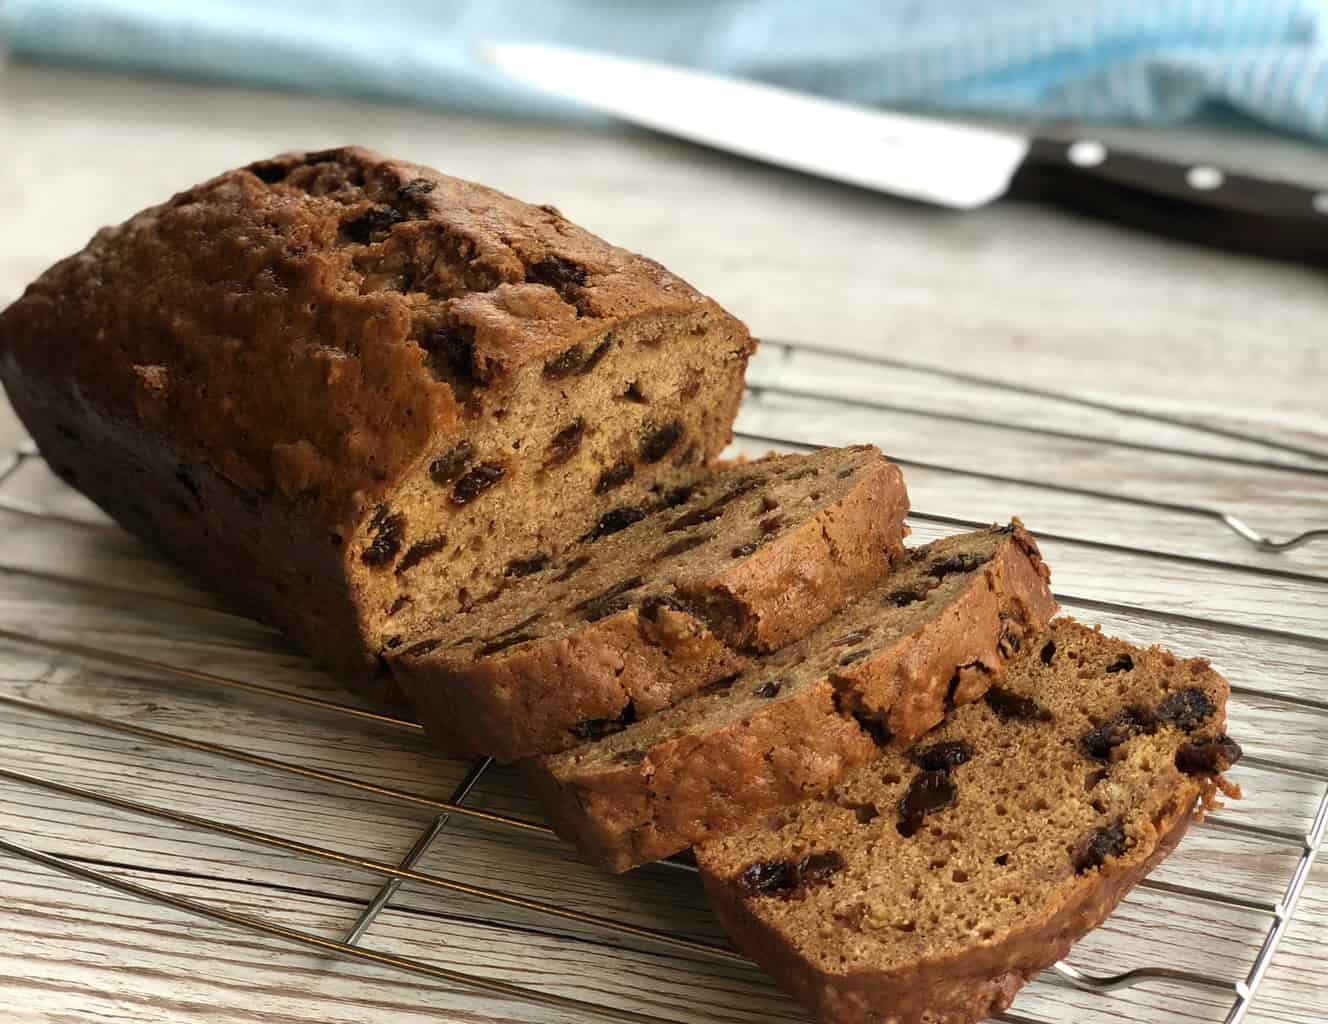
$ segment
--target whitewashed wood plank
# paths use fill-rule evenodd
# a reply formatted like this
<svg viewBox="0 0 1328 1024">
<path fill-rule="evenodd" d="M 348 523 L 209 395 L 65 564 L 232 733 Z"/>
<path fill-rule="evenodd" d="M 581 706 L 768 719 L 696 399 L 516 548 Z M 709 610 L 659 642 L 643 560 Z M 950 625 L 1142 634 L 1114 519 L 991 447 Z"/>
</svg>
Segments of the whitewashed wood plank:
<svg viewBox="0 0 1328 1024">
<path fill-rule="evenodd" d="M 745 403 L 738 419 L 738 430 L 766 436 L 830 445 L 872 441 L 910 470 L 909 459 L 964 472 L 961 477 L 970 487 L 975 476 L 984 474 L 1098 492 L 1122 499 L 1134 498 L 1216 510 L 1240 515 L 1255 529 L 1279 539 L 1312 529 L 1328 527 L 1325 511 L 1328 477 L 1274 472 L 1253 467 L 1203 462 L 1189 458 L 1119 449 L 1050 437 L 1027 438 L 1013 444 L 1004 431 L 983 427 L 942 428 L 942 424 L 928 417 L 848 411 L 833 403 L 772 397 Z M 1144 508 L 1103 497 L 1091 499 L 1117 516 L 1144 518 Z M 916 507 L 935 512 L 915 497 Z"/>
<path fill-rule="evenodd" d="M 1141 549 L 1323 576 L 1328 552 L 1322 539 L 1282 553 L 1262 553 L 1213 518 L 1093 499 L 1048 488 L 981 479 L 907 465 L 906 472 L 912 507 L 921 513 L 953 517 L 978 523 L 1003 522 L 1017 515 L 1034 531 Z M 740 438 L 737 451 L 752 457 L 781 447 Z M 1283 528 L 1274 533 L 1274 539 L 1283 540 L 1299 531 Z M 1262 525 L 1281 524 L 1281 518 L 1274 512 Z"/>
<path fill-rule="evenodd" d="M 1160 422 L 1155 418 L 1099 408 L 1078 401 L 1069 387 L 1052 389 L 1063 398 L 1040 397 L 1018 390 L 1027 387 L 1017 364 L 995 378 L 971 379 L 973 372 L 967 365 L 939 366 L 920 353 L 883 348 L 860 359 L 815 350 L 819 347 L 834 347 L 829 339 L 788 339 L 764 338 L 749 366 L 747 381 L 752 389 L 809 398 L 827 396 L 853 403 L 854 408 L 887 410 L 893 415 L 930 415 L 949 424 L 965 418 L 995 422 L 1011 445 L 1037 440 L 1040 433 L 1057 431 L 1124 445 L 1176 449 L 1204 461 L 1251 461 L 1328 471 L 1324 460 L 1209 431 L 1199 426 Z M 1314 431 L 1303 438 L 1305 445 L 1328 452 L 1328 437 Z M 1099 399 L 1129 409 L 1119 397 Z M 1259 438 L 1257 426 L 1245 431 Z"/>
<path fill-rule="evenodd" d="M 6 937 L 0 941 L 0 963 L 20 994 L 64 996 L 64 1003 L 44 998 L 43 1005 L 80 1016 L 104 1001 L 129 1019 L 174 1022 L 203 1014 L 225 1021 L 351 1021 L 347 1006 L 392 1020 L 585 1021 L 585 1016 L 468 992 L 459 988 L 301 951 L 283 942 L 250 936 L 236 929 L 193 920 L 125 896 L 103 894 L 84 883 L 55 885 L 53 875 L 7 859 L 0 867 Z M 685 1020 L 676 1013 L 699 996 L 717 1003 L 724 1020 L 800 1020 L 797 1010 L 753 968 L 713 968 L 687 961 L 671 966 L 666 958 L 518 933 L 452 917 L 392 912 L 379 921 L 367 946 L 377 951 L 423 959 L 454 969 L 601 1004 L 615 1004 L 670 1021 Z M 355 906 L 311 895 L 285 894 L 275 906 L 272 892 L 204 880 L 168 879 L 148 872 L 116 872 L 154 887 L 321 934 L 334 935 L 348 924 Z M 112 956 L 88 955 L 66 941 L 64 921 L 72 918 Z M 649 987 L 632 982 L 647 968 L 652 979 Z"/>
</svg>

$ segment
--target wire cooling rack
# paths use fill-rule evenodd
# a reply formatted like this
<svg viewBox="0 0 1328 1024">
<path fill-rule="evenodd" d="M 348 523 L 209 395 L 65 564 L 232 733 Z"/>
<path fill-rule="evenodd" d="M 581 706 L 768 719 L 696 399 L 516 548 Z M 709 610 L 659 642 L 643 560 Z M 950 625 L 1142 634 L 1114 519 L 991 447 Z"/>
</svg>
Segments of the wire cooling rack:
<svg viewBox="0 0 1328 1024">
<path fill-rule="evenodd" d="M 467 819 L 518 837 L 545 838 L 552 834 L 543 824 L 477 803 L 478 786 L 494 770 L 487 759 L 474 762 L 445 800 L 233 745 L 146 726 L 118 717 L 0 690 L 0 713 L 35 716 L 127 738 L 150 747 L 165 764 L 172 750 L 256 770 L 427 812 L 431 820 L 399 861 L 392 862 L 130 798 L 97 784 L 94 767 L 75 785 L 0 754 L 0 780 L 72 801 L 90 822 L 113 812 L 130 815 L 151 827 L 175 827 L 222 836 L 243 846 L 379 879 L 379 888 L 341 934 L 317 934 L 139 882 L 41 849 L 0 823 L 0 851 L 145 901 L 302 947 L 583 1016 L 654 1024 L 667 1018 L 448 967 L 434 959 L 376 949 L 368 941 L 373 927 L 404 885 L 589 930 L 608 943 L 631 941 L 644 948 L 745 965 L 731 946 L 674 930 L 651 927 L 612 913 L 600 914 L 419 868 L 455 819 Z M 1305 460 L 1325 457 L 1305 447 L 1187 422 L 1163 413 L 1136 410 L 884 359 L 866 359 L 804 345 L 766 342 L 767 373 L 756 366 L 738 437 L 750 443 L 794 450 L 842 440 L 811 432 L 839 424 L 860 431 L 862 416 L 886 413 L 936 418 L 966 426 L 1028 432 L 1061 440 L 1276 471 L 1328 475 L 1328 469 Z M 1241 768 L 1251 790 L 1258 775 L 1309 786 L 1310 816 L 1274 807 L 1256 821 L 1219 812 L 1195 827 L 1236 837 L 1258 856 L 1274 850 L 1287 868 L 1281 893 L 1253 895 L 1206 883 L 1207 870 L 1190 871 L 1182 882 L 1154 877 L 1139 889 L 1189 904 L 1220 908 L 1247 922 L 1244 948 L 1254 955 L 1222 972 L 1150 962 L 1111 974 L 1099 955 L 1077 953 L 1033 985 L 1071 986 L 1107 1002 L 1115 991 L 1161 982 L 1180 992 L 1207 993 L 1215 1020 L 1236 1024 L 1244 1019 L 1294 915 L 1328 825 L 1328 769 L 1286 751 L 1247 757 Z M 815 385 L 813 375 L 779 373 L 781 361 L 807 356 L 948 377 L 953 384 L 997 389 L 1238 441 L 1247 454 L 1214 455 L 1201 449 L 1060 430 L 852 396 Z M 271 686 L 248 677 L 201 670 L 81 641 L 78 636 L 40 636 L 0 621 L 0 641 L 39 648 L 51 657 L 98 665 L 111 686 L 120 672 L 185 681 L 196 689 L 259 702 L 298 729 L 302 716 L 317 714 L 385 727 L 385 732 L 418 733 L 417 725 L 299 690 Z M 906 468 L 977 478 L 1206 520 L 1263 553 L 1285 551 L 1328 536 L 1321 527 L 1273 538 L 1222 509 L 1176 501 L 1154 500 L 895 457 Z M 1238 624 L 1165 609 L 1058 594 L 1066 608 L 1150 619 L 1161 627 L 1233 634 L 1236 644 L 1248 640 L 1328 651 L 1328 641 L 1317 635 Z M 1292 567 L 1229 561 L 1064 534 L 1038 532 L 1041 539 L 1113 554 L 1144 555 L 1200 572 L 1238 573 L 1314 587 L 1328 584 L 1328 578 Z M 0 511 L 36 525 L 99 529 L 109 528 L 5 493 L 11 478 L 41 457 L 27 444 L 0 466 Z M 1291 693 L 1238 685 L 1232 691 L 1240 701 L 1308 718 L 1320 728 L 1328 718 L 1325 690 Z M 117 580 L 85 578 L 28 566 L 0 565 L 0 573 L 115 595 L 123 586 Z M 943 531 L 986 524 L 957 516 L 913 511 L 914 531 Z M 1064 1020 L 1011 1011 L 997 1018 L 1010 1024 L 1060 1024 Z M 696 869 L 682 858 L 663 862 L 655 869 L 686 874 Z M 136 599 L 186 603 L 183 598 L 123 590 Z M 1311 682 L 1328 685 L 1328 672 L 1316 663 Z"/>
</svg>

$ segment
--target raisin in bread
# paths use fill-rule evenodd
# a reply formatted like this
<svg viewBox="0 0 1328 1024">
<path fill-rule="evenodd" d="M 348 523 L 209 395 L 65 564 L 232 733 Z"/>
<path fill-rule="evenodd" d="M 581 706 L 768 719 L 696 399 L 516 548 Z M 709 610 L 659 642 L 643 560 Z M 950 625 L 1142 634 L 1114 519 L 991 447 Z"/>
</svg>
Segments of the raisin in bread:
<svg viewBox="0 0 1328 1024">
<path fill-rule="evenodd" d="M 1208 798 L 1241 751 L 1224 733 L 1227 684 L 1204 660 L 1179 660 L 1161 649 L 1142 650 L 1062 618 L 1031 644 L 984 700 L 955 710 L 946 723 L 907 752 L 891 751 L 824 794 L 748 829 L 697 847 L 696 855 L 707 890 L 731 937 L 825 1024 L 968 1024 L 1005 1009 L 1024 982 L 1066 954 L 1072 942 L 1103 920 L 1127 891 L 1172 850 L 1184 833 L 1198 798 Z"/>
<path fill-rule="evenodd" d="M 454 754 L 486 754 L 508 761 L 562 749 L 626 725 L 742 668 L 749 652 L 776 649 L 807 632 L 877 580 L 901 553 L 908 499 L 900 472 L 873 448 L 865 446 L 768 459 L 732 466 L 709 477 L 674 507 L 627 517 L 611 512 L 560 558 L 522 568 L 472 609 L 420 634 L 391 637 L 389 663 L 403 691 L 433 738 Z"/>
<path fill-rule="evenodd" d="M 241 607 L 282 627 L 310 654 L 344 677 L 365 682 L 378 670 L 381 639 L 418 609 L 435 621 L 468 604 L 508 568 L 554 556 L 612 510 L 642 507 L 690 481 L 727 443 L 752 342 L 741 323 L 652 261 L 614 247 L 569 222 L 554 207 L 529 205 L 491 189 L 356 148 L 279 156 L 220 176 L 97 234 L 84 250 L 47 270 L 0 318 L 0 373 L 15 407 L 54 470 L 138 535 L 173 556 Z"/>
<path fill-rule="evenodd" d="M 820 793 L 856 766 L 874 758 L 888 740 L 911 741 L 938 723 L 949 706 L 974 700 L 1003 675 L 1005 657 L 1043 628 L 1057 609 L 1035 541 L 1018 523 L 940 540 L 912 552 L 906 563 L 802 640 L 754 661 L 739 674 L 608 737 L 526 763 L 524 771 L 558 831 L 589 858 L 614 871 L 622 871 L 740 827 L 756 816 Z"/>
</svg>

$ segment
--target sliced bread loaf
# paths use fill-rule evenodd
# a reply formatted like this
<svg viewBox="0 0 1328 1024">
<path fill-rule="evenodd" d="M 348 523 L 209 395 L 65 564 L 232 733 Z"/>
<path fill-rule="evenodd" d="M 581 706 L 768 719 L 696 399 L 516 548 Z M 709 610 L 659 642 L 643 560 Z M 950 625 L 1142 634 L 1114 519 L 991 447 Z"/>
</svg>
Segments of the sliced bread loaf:
<svg viewBox="0 0 1328 1024">
<path fill-rule="evenodd" d="M 1047 586 L 1048 572 L 1029 533 L 1017 524 L 946 538 L 913 551 L 901 567 L 802 640 L 756 660 L 737 674 L 620 732 L 526 763 L 526 772 L 560 834 L 609 870 L 621 871 L 732 830 L 763 813 L 820 793 L 857 765 L 876 757 L 887 740 L 910 741 L 938 723 L 948 706 L 974 700 L 1003 675 L 1005 657 L 1045 626 L 1057 607 Z"/>
<path fill-rule="evenodd" d="M 945 724 L 907 752 L 891 751 L 823 794 L 751 827 L 696 848 L 697 861 L 715 908 L 734 941 L 826 1024 L 969 1024 L 1006 1008 L 1023 983 L 1066 954 L 1072 942 L 1102 921 L 1129 889 L 1174 848 L 1186 829 L 1198 797 L 1210 798 L 1241 751 L 1224 733 L 1228 684 L 1201 659 L 1181 661 L 1163 650 L 1137 648 L 1062 618 L 1031 643 L 985 700 L 957 709 Z"/>
<path fill-rule="evenodd" d="M 490 755 L 505 761 L 556 751 L 616 730 L 742 668 L 749 652 L 773 650 L 806 633 L 879 579 L 901 553 L 908 501 L 901 474 L 872 447 L 864 446 L 768 459 L 726 468 L 652 513 L 607 514 L 559 558 L 512 563 L 507 579 L 463 613 L 420 633 L 388 638 L 390 668 L 430 735 L 455 754 Z"/>
<path fill-rule="evenodd" d="M 151 544 L 174 557 L 244 611 L 274 622 L 326 667 L 377 696 L 382 640 L 421 616 L 436 622 L 488 591 L 512 560 L 546 558 L 570 545 L 607 513 L 654 503 L 668 490 L 691 482 L 728 442 L 752 341 L 741 323 L 656 263 L 605 243 L 558 213 L 429 169 L 353 147 L 284 155 L 222 174 L 97 234 L 83 251 L 49 268 L 0 318 L 0 375 L 16 409 L 54 471 Z"/>
</svg>

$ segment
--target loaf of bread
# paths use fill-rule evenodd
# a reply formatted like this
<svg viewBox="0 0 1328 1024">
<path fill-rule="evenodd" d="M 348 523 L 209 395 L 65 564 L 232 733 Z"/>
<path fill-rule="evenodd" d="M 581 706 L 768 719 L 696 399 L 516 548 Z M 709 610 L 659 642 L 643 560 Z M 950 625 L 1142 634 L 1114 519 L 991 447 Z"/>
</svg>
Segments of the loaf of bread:
<svg viewBox="0 0 1328 1024">
<path fill-rule="evenodd" d="M 285 155 L 224 174 L 97 234 L 84 250 L 50 268 L 0 318 L 0 376 L 20 416 L 56 473 L 244 610 L 281 627 L 309 654 L 346 680 L 380 695 L 382 638 L 404 632 L 414 616 L 436 624 L 488 593 L 506 575 L 555 556 L 606 518 L 656 504 L 693 480 L 728 441 L 752 340 L 740 322 L 654 262 L 606 244 L 547 206 L 529 205 L 493 190 L 356 148 Z"/>
<path fill-rule="evenodd" d="M 1181 661 L 1161 649 L 1141 650 L 1062 618 L 1029 644 L 1003 681 L 907 751 L 890 751 L 821 796 L 695 850 L 704 883 L 730 936 L 825 1024 L 968 1024 L 1005 1010 L 1022 984 L 1065 955 L 1072 943 L 1104 919 L 1129 889 L 1173 849 L 1185 831 L 1198 798 L 1209 802 L 1241 750 L 1224 732 L 1228 684 L 1202 660 Z"/>
<path fill-rule="evenodd" d="M 1004 675 L 1005 660 L 1045 626 L 1057 607 L 1035 541 L 1019 524 L 943 539 L 911 552 L 905 563 L 802 640 L 752 662 L 739 673 L 618 733 L 525 764 L 526 773 L 558 832 L 601 865 L 618 872 L 732 831 L 762 814 L 822 792 L 854 767 L 877 757 L 885 744 L 911 742 L 938 723 L 947 709 L 976 699 Z"/>
<path fill-rule="evenodd" d="M 729 467 L 704 479 L 664 510 L 609 513 L 560 557 L 523 565 L 471 608 L 418 632 L 388 638 L 389 663 L 403 691 L 432 737 L 453 754 L 491 755 L 505 761 L 556 751 L 623 728 L 740 669 L 752 653 L 779 649 L 825 620 L 847 601 L 873 586 L 901 554 L 908 500 L 899 470 L 868 446 L 770 458 Z"/>
<path fill-rule="evenodd" d="M 382 707 L 413 712 L 447 753 L 519 762 L 560 834 L 614 872 L 693 846 L 705 888 L 733 941 L 826 1024 L 970 1024 L 1007 1008 L 1021 986 L 1060 957 L 1180 842 L 1197 803 L 1210 806 L 1241 750 L 1224 732 L 1228 685 L 1205 662 L 1134 647 L 1060 618 L 1036 543 L 1018 522 L 904 551 L 908 497 L 899 470 L 868 445 L 720 466 L 754 343 L 740 322 L 656 263 L 603 242 L 558 213 L 428 169 L 353 147 L 278 156 L 218 176 L 97 234 L 82 251 L 52 266 L 0 315 L 0 381 L 53 471 L 243 611 L 276 625 L 324 667 Z"/>
</svg>

